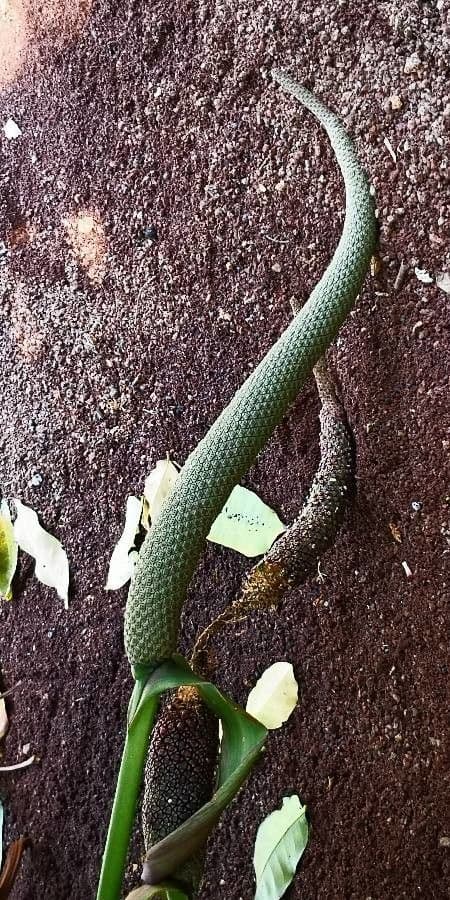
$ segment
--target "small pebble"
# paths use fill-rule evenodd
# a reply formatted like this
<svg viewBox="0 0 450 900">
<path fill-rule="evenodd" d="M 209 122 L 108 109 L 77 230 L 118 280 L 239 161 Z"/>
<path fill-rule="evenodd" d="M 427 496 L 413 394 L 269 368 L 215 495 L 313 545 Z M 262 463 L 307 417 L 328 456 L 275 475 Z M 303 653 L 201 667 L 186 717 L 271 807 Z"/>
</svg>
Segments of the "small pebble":
<svg viewBox="0 0 450 900">
<path fill-rule="evenodd" d="M 21 136 L 22 132 L 20 128 L 16 122 L 10 117 L 3 126 L 3 130 L 5 135 L 8 140 L 12 140 L 16 139 Z"/>
<path fill-rule="evenodd" d="M 402 566 L 404 570 L 405 574 L 408 579 L 412 579 L 412 572 L 407 562 L 406 561 L 402 561 Z"/>
<path fill-rule="evenodd" d="M 415 72 L 419 68 L 421 64 L 421 60 L 418 54 L 415 51 L 411 56 L 407 57 L 404 67 L 404 74 L 411 74 Z"/>
<path fill-rule="evenodd" d="M 150 225 L 142 228 L 139 235 L 139 240 L 143 242 L 144 241 L 149 240 L 153 242 L 157 240 L 158 236 L 156 227 L 154 225 Z"/>
<path fill-rule="evenodd" d="M 401 99 L 400 96 L 396 95 L 392 95 L 389 99 L 390 107 L 391 105 L 392 110 L 399 110 L 402 108 L 403 104 Z"/>
</svg>

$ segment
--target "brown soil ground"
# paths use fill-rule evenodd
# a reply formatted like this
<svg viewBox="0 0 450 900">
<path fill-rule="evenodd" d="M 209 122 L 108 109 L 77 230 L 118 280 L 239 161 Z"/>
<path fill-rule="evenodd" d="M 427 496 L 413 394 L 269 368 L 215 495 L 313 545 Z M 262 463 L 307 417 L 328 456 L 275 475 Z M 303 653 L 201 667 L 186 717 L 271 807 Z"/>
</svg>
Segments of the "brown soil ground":
<svg viewBox="0 0 450 900">
<path fill-rule="evenodd" d="M 131 679 L 121 640 L 125 591 L 107 594 L 103 589 L 109 557 L 120 532 L 127 495 L 140 491 L 145 474 L 169 449 L 181 463 L 289 319 L 291 296 L 307 298 L 336 245 L 342 223 L 343 187 L 325 136 L 309 117 L 272 85 L 268 71 L 276 63 L 310 85 L 344 118 L 374 185 L 380 217 L 382 269 L 367 285 L 329 358 L 349 414 L 357 448 L 358 494 L 336 546 L 322 562 L 326 577 L 289 596 L 278 615 L 260 615 L 216 643 L 219 685 L 241 702 L 264 667 L 281 658 L 293 662 L 300 685 L 300 704 L 284 729 L 271 734 L 264 757 L 210 841 L 202 900 L 252 900 L 252 850 L 257 824 L 293 790 L 308 806 L 313 834 L 290 897 L 376 900 L 448 897 L 450 836 L 446 743 L 448 696 L 447 592 L 449 531 L 445 471 L 448 447 L 448 293 L 415 277 L 415 265 L 435 274 L 449 269 L 448 71 L 450 16 L 445 0 L 370 3 L 330 0 L 154 0 L 98 0 L 92 4 L 48 4 L 44 22 L 40 3 L 2 3 L 0 125 L 12 116 L 23 134 L 10 142 L 0 130 L 0 241 L 1 481 L 3 494 L 29 502 L 68 550 L 73 581 L 70 609 L 32 578 L 32 562 L 22 558 L 12 603 L 0 605 L 2 686 L 23 682 L 8 705 L 12 726 L 3 751 L 4 762 L 17 761 L 27 743 L 40 762 L 21 774 L 1 776 L 0 789 L 6 803 L 6 842 L 26 831 L 34 840 L 13 893 L 14 900 L 93 899 L 121 746 Z M 288 520 L 295 515 L 318 460 L 318 401 L 311 381 L 246 480 Z M 188 650 L 197 632 L 232 598 L 246 564 L 237 555 L 210 545 L 195 578 L 185 612 L 182 648 Z M 136 884 L 141 847 L 136 839 L 126 884 Z M 408 268 L 402 284 L 393 288 L 402 260 Z"/>
</svg>

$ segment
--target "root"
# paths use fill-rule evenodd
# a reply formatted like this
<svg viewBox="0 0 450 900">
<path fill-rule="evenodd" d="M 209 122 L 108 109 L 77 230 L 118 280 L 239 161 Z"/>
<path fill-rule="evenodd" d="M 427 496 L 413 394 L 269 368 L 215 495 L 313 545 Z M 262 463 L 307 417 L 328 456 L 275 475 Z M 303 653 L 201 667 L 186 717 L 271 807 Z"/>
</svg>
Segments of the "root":
<svg viewBox="0 0 450 900">
<path fill-rule="evenodd" d="M 324 359 L 320 359 L 313 371 L 322 405 L 320 413 L 320 444 L 321 460 L 307 497 L 297 518 L 246 576 L 240 594 L 198 637 L 193 650 L 191 662 L 194 669 L 207 666 L 208 661 L 205 655 L 208 643 L 225 627 L 246 619 L 252 611 L 277 608 L 288 589 L 302 584 L 317 571 L 318 564 L 324 552 L 332 546 L 342 523 L 349 498 L 354 487 L 354 464 L 351 439 L 343 408 L 338 399 Z"/>
</svg>

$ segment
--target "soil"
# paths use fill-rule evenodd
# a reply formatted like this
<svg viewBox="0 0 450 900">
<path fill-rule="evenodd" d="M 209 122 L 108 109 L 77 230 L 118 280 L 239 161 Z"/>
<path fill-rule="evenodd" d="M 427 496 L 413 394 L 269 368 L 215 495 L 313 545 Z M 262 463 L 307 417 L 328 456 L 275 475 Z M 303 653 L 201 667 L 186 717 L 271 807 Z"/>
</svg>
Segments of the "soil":
<svg viewBox="0 0 450 900">
<path fill-rule="evenodd" d="M 30 503 L 68 551 L 72 576 L 70 609 L 33 577 L 33 562 L 22 556 L 11 603 L 0 604 L 2 687 L 22 682 L 7 705 L 12 727 L 3 746 L 3 764 L 34 753 L 40 761 L 25 771 L 0 777 L 6 813 L 5 843 L 26 832 L 33 840 L 12 895 L 15 900 L 93 899 L 121 747 L 131 679 L 121 640 L 126 591 L 104 592 L 108 561 L 123 524 L 126 497 L 141 492 L 144 477 L 167 450 L 181 463 L 289 319 L 291 296 L 306 299 L 334 251 L 343 221 L 343 186 L 325 136 L 312 119 L 270 82 L 274 63 L 312 87 L 345 121 L 376 191 L 382 268 L 368 279 L 356 307 L 328 356 L 348 413 L 357 449 L 358 494 L 335 546 L 322 561 L 323 575 L 289 596 L 278 614 L 259 614 L 215 642 L 219 686 L 241 702 L 265 667 L 280 658 L 292 661 L 300 686 L 300 703 L 286 726 L 270 735 L 264 756 L 210 840 L 201 899 L 252 900 L 252 850 L 258 822 L 293 791 L 306 803 L 313 831 L 289 897 L 365 900 L 448 897 L 450 828 L 446 746 L 448 698 L 447 590 L 450 531 L 448 516 L 448 294 L 435 283 L 437 273 L 449 271 L 448 62 L 450 17 L 446 1 L 361 3 L 332 0 L 170 0 L 48 4 L 45 19 L 38 0 L 9 0 L 0 7 L 0 126 L 12 117 L 23 133 L 12 141 L 0 130 L 0 237 L 1 483 L 3 495 Z M 311 381 L 245 480 L 288 521 L 295 515 L 318 461 L 318 399 Z M 209 545 L 196 575 L 185 610 L 181 647 L 186 653 L 200 629 L 233 597 L 247 563 L 232 552 Z M 141 844 L 135 837 L 126 887 L 139 883 Z M 431 273 L 431 284 L 417 278 L 415 267 Z M 402 262 L 407 267 L 401 284 L 395 283 Z"/>
</svg>

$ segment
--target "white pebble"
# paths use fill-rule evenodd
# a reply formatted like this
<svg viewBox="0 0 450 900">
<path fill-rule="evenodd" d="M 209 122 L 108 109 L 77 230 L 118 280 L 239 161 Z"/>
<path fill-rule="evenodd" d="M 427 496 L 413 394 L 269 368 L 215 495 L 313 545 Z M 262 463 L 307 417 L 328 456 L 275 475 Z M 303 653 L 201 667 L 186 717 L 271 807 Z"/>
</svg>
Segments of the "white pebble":
<svg viewBox="0 0 450 900">
<path fill-rule="evenodd" d="M 8 140 L 13 140 L 21 136 L 22 132 L 20 128 L 16 122 L 10 117 L 3 126 L 3 130 L 5 135 Z"/>
<path fill-rule="evenodd" d="M 407 57 L 404 67 L 404 74 L 411 74 L 419 68 L 421 64 L 421 60 L 416 51 L 411 56 Z"/>
<path fill-rule="evenodd" d="M 412 578 L 412 572 L 407 562 L 403 560 L 402 564 L 405 574 L 408 579 Z"/>
</svg>

